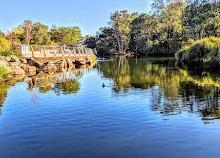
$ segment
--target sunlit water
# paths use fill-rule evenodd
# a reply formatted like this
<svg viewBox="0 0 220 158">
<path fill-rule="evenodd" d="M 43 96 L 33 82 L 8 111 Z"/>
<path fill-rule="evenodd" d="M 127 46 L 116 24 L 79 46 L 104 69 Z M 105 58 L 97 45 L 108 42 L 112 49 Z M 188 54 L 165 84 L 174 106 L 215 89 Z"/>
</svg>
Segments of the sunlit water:
<svg viewBox="0 0 220 158">
<path fill-rule="evenodd" d="M 56 74 L 52 76 L 43 74 L 32 78 L 29 77 L 22 81 L 1 86 L 1 97 L 2 103 L 0 119 L 0 158 L 65 158 L 70 157 L 79 158 L 83 157 L 88 158 L 166 158 L 203 158 L 210 157 L 215 158 L 219 157 L 220 151 L 220 122 L 219 95 L 220 79 L 217 74 L 199 70 L 189 71 L 187 67 L 178 65 L 172 59 L 125 59 L 124 58 L 105 61 L 99 61 L 93 69 L 88 69 L 74 70 L 69 72 Z"/>
</svg>

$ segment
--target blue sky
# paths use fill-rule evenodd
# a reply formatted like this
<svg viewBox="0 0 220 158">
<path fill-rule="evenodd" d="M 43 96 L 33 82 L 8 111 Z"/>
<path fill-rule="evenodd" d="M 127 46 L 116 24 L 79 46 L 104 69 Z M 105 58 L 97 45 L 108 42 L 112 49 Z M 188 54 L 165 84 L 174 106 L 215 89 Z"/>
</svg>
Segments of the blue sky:
<svg viewBox="0 0 220 158">
<path fill-rule="evenodd" d="M 106 26 L 108 21 L 110 17 L 110 13 L 119 10 L 128 10 L 131 14 L 131 12 L 135 12 L 144 13 L 149 12 L 152 0 L 0 0 L 0 29 L 4 32 L 13 28 L 17 26 L 27 19 L 34 22 L 38 21 L 48 25 L 51 27 L 53 23 L 59 26 L 80 26 L 83 35 L 90 34 L 95 34 L 101 26 Z"/>
</svg>

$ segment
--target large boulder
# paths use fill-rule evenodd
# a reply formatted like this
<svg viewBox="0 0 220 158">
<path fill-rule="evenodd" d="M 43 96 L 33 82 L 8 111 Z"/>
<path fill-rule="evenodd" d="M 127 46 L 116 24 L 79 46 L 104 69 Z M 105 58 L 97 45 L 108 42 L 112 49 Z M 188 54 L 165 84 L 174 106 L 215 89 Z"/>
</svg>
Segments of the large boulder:
<svg viewBox="0 0 220 158">
<path fill-rule="evenodd" d="M 20 66 L 24 71 L 26 69 L 28 65 L 24 64 L 20 64 Z"/>
<path fill-rule="evenodd" d="M 58 71 L 62 71 L 66 69 L 67 69 L 67 64 L 66 60 L 60 60 L 55 63 L 55 64 L 57 68 Z"/>
<path fill-rule="evenodd" d="M 10 61 L 11 62 L 20 62 L 19 58 L 18 57 L 14 55 L 10 55 L 9 57 L 11 58 Z"/>
<path fill-rule="evenodd" d="M 10 73 L 13 75 L 24 75 L 25 73 L 25 71 L 21 68 L 17 62 L 10 62 L 9 65 Z"/>
<path fill-rule="evenodd" d="M 35 60 L 33 59 L 29 59 L 31 60 L 27 60 L 27 64 L 30 66 L 34 66 L 38 68 L 41 68 L 41 64 Z"/>
<path fill-rule="evenodd" d="M 5 57 L 4 56 L 0 56 L 0 60 L 4 60 L 5 62 Z"/>
<path fill-rule="evenodd" d="M 93 62 L 92 58 L 88 57 L 86 58 L 85 59 L 87 64 L 90 64 L 88 65 L 92 64 L 92 60 Z"/>
<path fill-rule="evenodd" d="M 8 66 L 8 62 L 4 60 L 0 60 L 0 66 L 2 66 L 7 67 Z"/>
<path fill-rule="evenodd" d="M 42 71 L 41 71 L 35 76 L 38 78 L 40 78 L 48 76 L 49 74 Z"/>
<path fill-rule="evenodd" d="M 36 75 L 36 72 L 37 70 L 35 66 L 26 66 L 25 71 L 25 72 L 28 76 L 32 76 Z"/>
<path fill-rule="evenodd" d="M 79 58 L 75 60 L 75 65 L 85 65 L 86 64 L 86 60 L 82 58 Z"/>
<path fill-rule="evenodd" d="M 7 56 L 8 57 L 4 57 L 4 60 L 8 62 L 10 62 L 11 58 Z"/>
<path fill-rule="evenodd" d="M 42 69 L 43 71 L 49 73 L 56 72 L 57 70 L 57 69 L 56 65 L 52 62 L 47 62 L 43 64 Z"/>
<path fill-rule="evenodd" d="M 19 61 L 24 64 L 27 64 L 27 60 L 25 59 L 20 59 Z"/>
</svg>

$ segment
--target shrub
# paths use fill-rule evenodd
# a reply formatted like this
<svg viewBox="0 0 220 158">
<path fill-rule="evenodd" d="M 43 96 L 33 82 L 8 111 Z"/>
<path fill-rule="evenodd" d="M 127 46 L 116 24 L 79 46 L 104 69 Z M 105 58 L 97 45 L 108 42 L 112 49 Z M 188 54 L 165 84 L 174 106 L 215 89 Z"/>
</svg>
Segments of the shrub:
<svg viewBox="0 0 220 158">
<path fill-rule="evenodd" d="M 5 66 L 0 66 L 0 77 L 4 79 L 7 77 L 8 73 L 9 73 L 8 68 L 4 67 Z"/>
<path fill-rule="evenodd" d="M 10 44 L 8 40 L 6 38 L 2 37 L 2 39 L 0 36 L 0 51 L 3 50 L 10 50 Z"/>
<path fill-rule="evenodd" d="M 0 56 L 7 56 L 14 55 L 20 58 L 24 56 L 22 54 L 18 52 L 8 51 L 0 51 Z"/>
<path fill-rule="evenodd" d="M 220 62 L 219 64 L 220 58 L 220 38 L 215 37 L 211 37 L 209 38 L 205 38 L 201 40 L 194 42 L 191 41 L 191 45 L 186 45 L 180 50 L 175 54 L 177 60 L 181 60 L 187 62 L 192 62 L 201 63 L 205 65 L 206 66 L 220 66 Z"/>
<path fill-rule="evenodd" d="M 182 49 L 178 51 L 175 55 L 176 59 L 178 60 L 182 60 L 183 58 L 183 56 L 186 52 L 186 50 Z"/>
</svg>

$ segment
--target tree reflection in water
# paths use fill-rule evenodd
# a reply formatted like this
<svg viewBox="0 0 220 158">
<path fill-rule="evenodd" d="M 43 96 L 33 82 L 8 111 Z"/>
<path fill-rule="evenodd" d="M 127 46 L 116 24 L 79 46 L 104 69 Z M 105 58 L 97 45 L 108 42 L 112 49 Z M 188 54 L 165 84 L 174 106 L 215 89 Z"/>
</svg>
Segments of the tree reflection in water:
<svg viewBox="0 0 220 158">
<path fill-rule="evenodd" d="M 75 79 L 68 79 L 59 83 L 58 84 L 57 82 L 53 88 L 54 92 L 59 96 L 60 94 L 64 94 L 66 95 L 68 94 L 77 93 L 80 88 L 80 86 L 79 82 Z"/>
<path fill-rule="evenodd" d="M 10 86 L 4 83 L 5 84 L 0 85 L 0 116 L 1 114 L 1 107 L 2 107 L 6 97 L 7 97 L 7 92 L 10 87 Z"/>
<path fill-rule="evenodd" d="M 192 113 L 201 116 L 204 120 L 220 118 L 220 109 L 219 111 L 220 104 L 219 100 L 220 86 L 220 74 L 208 71 L 200 70 L 202 69 L 191 70 L 184 65 L 184 69 L 177 66 L 174 60 L 168 59 L 158 59 L 160 58 L 153 59 L 147 58 L 143 59 L 131 58 L 128 59 L 124 58 L 117 58 L 115 59 L 98 63 L 97 68 L 104 78 L 112 79 L 114 83 L 112 90 L 117 96 L 131 94 L 127 92 L 147 92 L 147 96 L 150 100 L 150 109 L 165 116 L 178 115 L 185 113 Z M 57 95 L 65 94 L 64 95 L 76 93 L 80 90 L 80 83 L 76 80 L 83 75 L 85 71 L 89 71 L 89 69 L 77 69 L 73 71 L 64 72 L 51 75 L 41 72 L 28 80 L 28 88 L 32 93 L 32 99 L 36 101 L 37 97 L 35 90 L 39 90 L 40 93 L 45 93 L 52 91 Z M 15 81 L 8 84 L 2 84 L 0 87 L 0 106 L 4 103 L 9 88 L 15 84 Z"/>
<path fill-rule="evenodd" d="M 9 91 L 10 87 L 15 85 L 17 81 L 18 82 L 21 80 L 15 81 L 17 80 L 12 80 L 9 82 L 10 81 L 4 82 L 4 83 L 0 85 L 0 116 L 1 114 L 1 108 L 3 105 L 7 97 L 8 89 Z"/>
<path fill-rule="evenodd" d="M 83 75 L 86 71 L 90 71 L 93 67 L 95 65 L 90 65 L 86 67 L 80 67 L 76 69 L 70 69 L 51 75 L 47 73 L 42 72 L 42 71 L 35 76 L 30 77 L 26 78 L 28 85 L 28 90 L 30 90 L 32 95 L 31 99 L 34 104 L 37 103 L 38 99 L 37 94 L 35 90 L 39 90 L 40 93 L 46 93 L 50 91 L 52 91 L 58 96 L 62 94 L 66 95 L 69 94 L 77 93 L 78 92 L 80 88 L 80 84 L 77 79 L 78 79 L 83 76 Z M 16 78 L 13 80 L 11 80 L 0 85 L 0 116 L 1 114 L 1 108 L 7 96 L 7 93 L 11 86 L 14 86 L 16 82 L 24 81 L 24 79 L 20 80 L 16 80 Z"/>
<path fill-rule="evenodd" d="M 140 89 L 146 89 L 150 90 L 151 110 L 156 111 L 166 116 L 169 115 L 174 115 L 181 114 L 185 112 L 194 113 L 201 116 L 205 119 L 220 118 L 219 103 L 219 97 L 220 79 L 219 74 L 215 74 L 198 69 L 195 71 L 188 70 L 177 67 L 174 60 L 168 59 L 163 58 L 163 59 L 156 58 L 152 59 L 148 58 L 143 59 L 137 59 L 133 58 L 127 59 L 126 58 L 120 59 L 119 58 L 104 62 L 100 62 L 98 66 L 103 75 L 104 78 L 109 78 L 113 79 L 114 83 L 113 90 L 117 95 L 123 94 L 124 96 L 129 91 L 133 91 Z"/>
<path fill-rule="evenodd" d="M 58 73 L 54 75 L 49 75 L 45 73 L 41 72 L 40 77 L 38 76 L 32 77 L 30 81 L 28 82 L 29 86 L 28 90 L 34 90 L 35 88 L 39 88 L 39 92 L 42 93 L 46 93 L 50 91 L 54 91 L 55 94 L 59 96 L 59 95 L 63 94 L 65 95 L 75 93 L 77 93 L 80 88 L 80 84 L 79 83 L 74 76 L 74 72 L 70 71 L 70 72 L 67 73 L 67 72 Z M 76 71 L 77 73 L 79 72 L 77 71 Z"/>
</svg>

